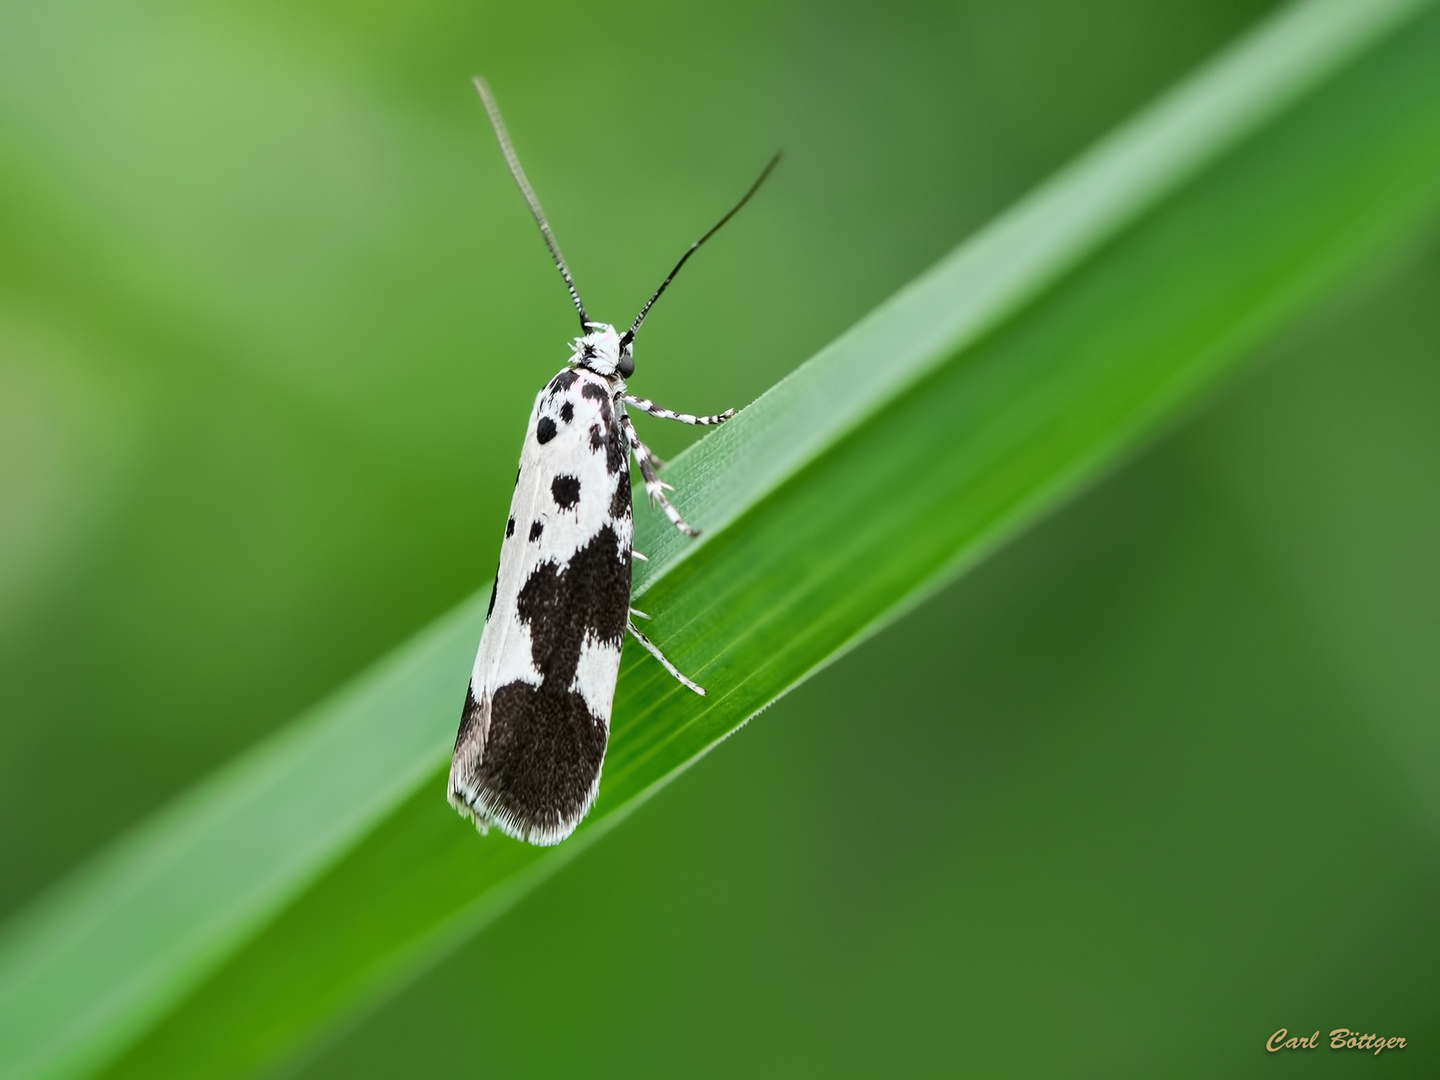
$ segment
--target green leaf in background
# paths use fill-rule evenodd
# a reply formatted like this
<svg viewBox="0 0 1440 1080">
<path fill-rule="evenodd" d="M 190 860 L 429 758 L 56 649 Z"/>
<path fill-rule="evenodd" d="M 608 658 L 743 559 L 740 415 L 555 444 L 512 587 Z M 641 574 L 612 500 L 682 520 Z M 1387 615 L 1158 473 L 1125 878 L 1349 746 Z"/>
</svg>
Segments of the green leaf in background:
<svg viewBox="0 0 1440 1080">
<path fill-rule="evenodd" d="M 671 475 L 705 540 L 686 546 L 645 518 L 637 546 L 654 560 L 638 585 L 669 655 L 712 689 L 705 702 L 689 699 L 647 660 L 627 651 L 600 804 L 576 838 L 552 853 L 475 835 L 444 806 L 440 777 L 483 608 L 477 599 L 328 703 L 190 793 L 28 913 L 11 931 L 0 956 L 0 1060 L 6 1074 L 59 1074 L 110 1065 L 116 1075 L 242 1074 L 286 1055 L 345 1012 L 481 927 L 755 713 L 1070 494 L 1208 392 L 1260 339 L 1337 277 L 1395 245 L 1434 209 L 1440 165 L 1440 22 L 1427 4 L 1310 2 L 1273 20 L 879 309 L 725 427 L 676 461 Z"/>
</svg>

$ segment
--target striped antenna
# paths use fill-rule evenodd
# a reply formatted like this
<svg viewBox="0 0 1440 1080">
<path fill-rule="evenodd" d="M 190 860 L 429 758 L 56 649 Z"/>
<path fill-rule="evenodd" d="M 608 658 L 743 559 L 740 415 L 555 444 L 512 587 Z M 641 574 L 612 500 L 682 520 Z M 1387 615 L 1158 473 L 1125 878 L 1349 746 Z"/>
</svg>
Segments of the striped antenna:
<svg viewBox="0 0 1440 1080">
<path fill-rule="evenodd" d="M 497 103 L 484 79 L 476 75 L 473 81 L 486 110 L 508 166 L 528 205 L 557 268 L 564 280 L 580 319 L 582 337 L 590 332 L 590 326 L 578 291 L 538 199 L 528 181 L 514 149 Z"/>
<path fill-rule="evenodd" d="M 690 257 L 743 207 L 755 193 L 780 160 L 781 154 L 777 152 L 740 200 L 712 227 L 687 249 L 669 274 L 642 308 L 629 329 L 622 335 L 621 342 L 622 348 L 631 342 L 652 307 Z"/>
</svg>

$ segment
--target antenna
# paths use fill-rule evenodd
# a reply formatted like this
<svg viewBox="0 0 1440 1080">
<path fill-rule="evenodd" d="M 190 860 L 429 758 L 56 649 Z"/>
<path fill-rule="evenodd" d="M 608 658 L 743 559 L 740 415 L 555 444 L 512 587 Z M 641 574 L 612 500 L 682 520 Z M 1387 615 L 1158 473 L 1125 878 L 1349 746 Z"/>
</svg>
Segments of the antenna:
<svg viewBox="0 0 1440 1080">
<path fill-rule="evenodd" d="M 486 82 L 480 76 L 475 76 L 473 82 L 481 98 L 508 166 L 526 201 L 558 270 L 564 280 L 580 319 L 583 336 L 591 331 L 582 301 L 537 197 L 527 179 L 511 142 L 500 110 Z"/>
<path fill-rule="evenodd" d="M 622 348 L 630 343 L 652 307 L 690 257 L 749 201 L 780 160 L 781 154 L 777 152 L 743 196 L 723 217 L 702 236 L 690 246 L 658 288 L 642 308 L 629 329 L 622 335 L 621 342 Z"/>
</svg>

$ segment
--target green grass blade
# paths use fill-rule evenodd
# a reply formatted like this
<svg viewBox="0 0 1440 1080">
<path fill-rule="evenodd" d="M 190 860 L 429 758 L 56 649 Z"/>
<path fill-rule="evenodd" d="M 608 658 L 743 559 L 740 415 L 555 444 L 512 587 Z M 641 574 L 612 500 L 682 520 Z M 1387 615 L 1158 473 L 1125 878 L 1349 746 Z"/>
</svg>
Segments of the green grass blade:
<svg viewBox="0 0 1440 1080">
<path fill-rule="evenodd" d="M 677 460 L 670 475 L 706 538 L 684 545 L 641 512 L 638 546 L 653 559 L 638 585 L 667 654 L 712 690 L 703 702 L 678 688 L 653 662 L 626 649 L 600 803 L 574 840 L 545 853 L 493 836 L 482 841 L 444 805 L 442 775 L 483 610 L 474 600 L 328 703 L 212 778 L 42 902 L 10 930 L 0 951 L 0 1073 L 22 1077 L 97 1070 L 140 1076 L 241 1074 L 282 1056 L 494 915 L 597 838 L 749 717 L 1056 503 L 1203 396 L 1267 334 L 1339 276 L 1394 245 L 1440 202 L 1440 19 L 1430 4 L 1322 0 L 1285 11 L 876 311 L 739 416 Z"/>
</svg>

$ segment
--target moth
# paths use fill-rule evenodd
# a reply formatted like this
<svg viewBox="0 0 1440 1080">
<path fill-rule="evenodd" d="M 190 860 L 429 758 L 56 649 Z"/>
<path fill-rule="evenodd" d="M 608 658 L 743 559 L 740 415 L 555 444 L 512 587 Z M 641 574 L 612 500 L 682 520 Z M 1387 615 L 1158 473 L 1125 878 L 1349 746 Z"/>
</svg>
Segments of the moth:
<svg viewBox="0 0 1440 1080">
<path fill-rule="evenodd" d="M 474 80 L 509 169 L 526 201 L 579 316 L 582 333 L 571 344 L 570 362 L 538 393 L 529 420 L 491 598 L 459 726 L 448 783 L 448 801 L 483 832 L 492 824 L 511 837 L 536 845 L 556 845 L 571 834 L 593 804 L 598 792 L 624 635 L 629 632 L 676 679 L 701 696 L 705 690 L 681 673 L 634 624 L 645 615 L 629 607 L 634 550 L 629 459 L 633 454 L 649 499 L 683 535 L 698 536 L 666 497 L 655 458 L 637 435 L 626 408 L 691 425 L 716 425 L 732 417 L 734 410 L 706 417 L 674 412 L 628 392 L 626 381 L 634 372 L 633 342 L 648 313 L 692 254 L 749 200 L 780 159 L 773 157 L 739 202 L 687 250 L 625 331 L 590 320 L 539 202 L 522 169 L 495 100 L 483 78 Z"/>
</svg>

